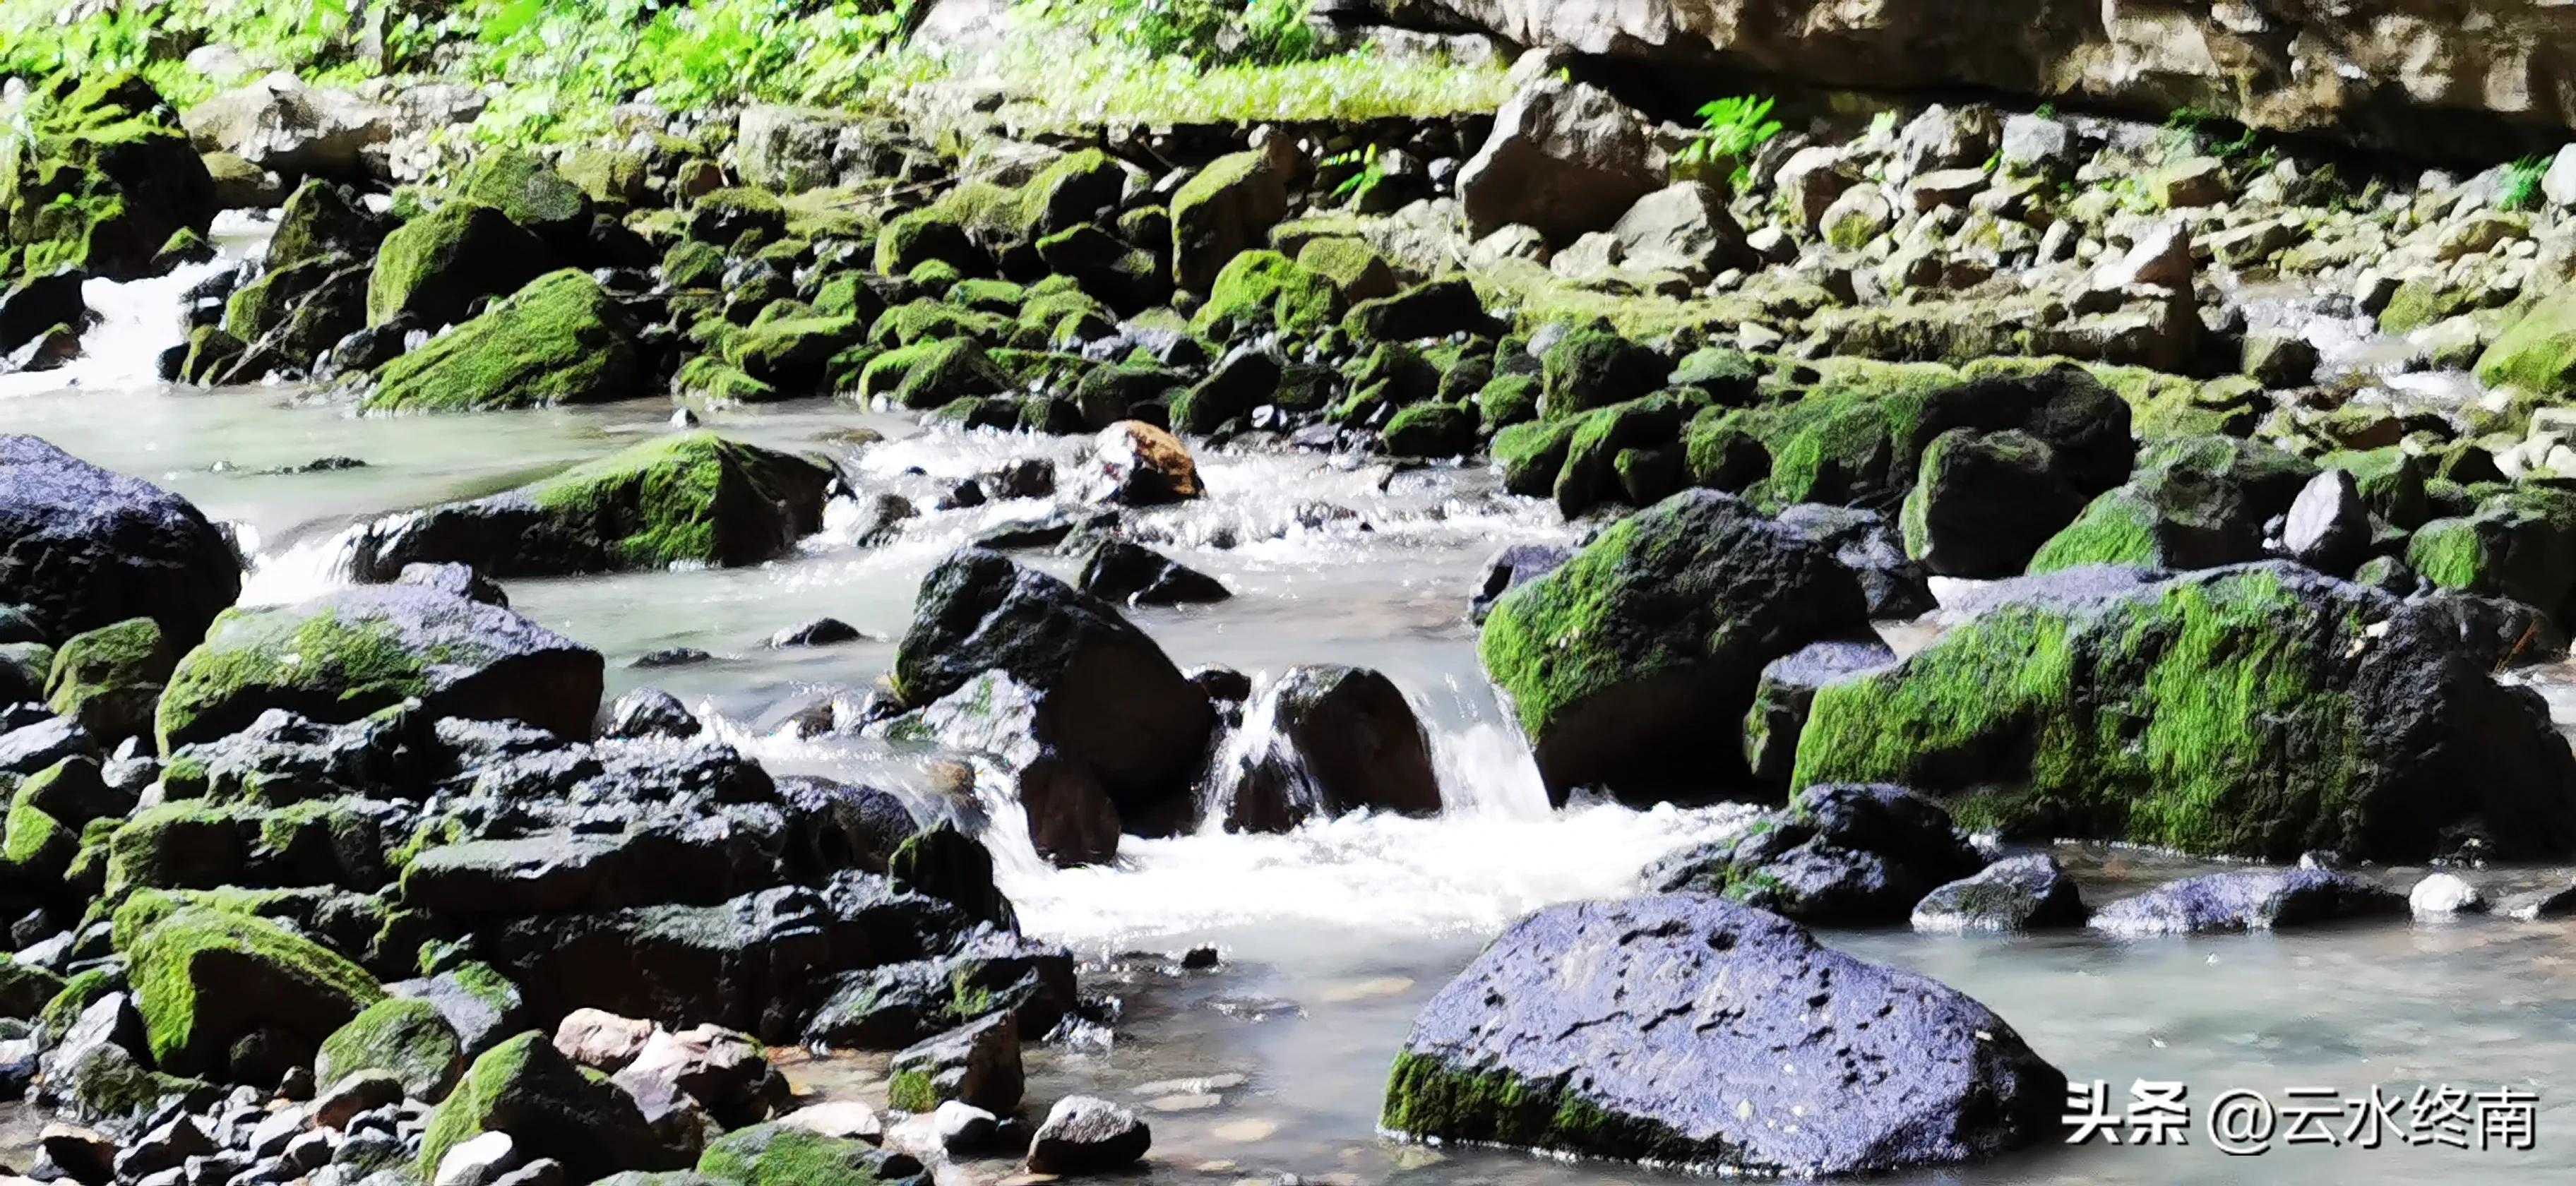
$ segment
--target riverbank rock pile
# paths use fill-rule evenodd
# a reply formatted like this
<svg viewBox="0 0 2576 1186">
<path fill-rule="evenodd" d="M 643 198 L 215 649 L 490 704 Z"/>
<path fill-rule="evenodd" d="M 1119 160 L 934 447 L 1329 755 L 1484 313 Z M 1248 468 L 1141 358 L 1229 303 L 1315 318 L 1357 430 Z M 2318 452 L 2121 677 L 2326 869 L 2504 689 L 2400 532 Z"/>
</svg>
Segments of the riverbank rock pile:
<svg viewBox="0 0 2576 1186">
<path fill-rule="evenodd" d="M 613 736 L 600 736 L 601 656 L 497 604 L 489 584 L 456 565 L 285 605 L 230 606 L 240 574 L 228 543 L 180 498 L 94 469 L 28 437 L 0 438 L 0 568 L 21 604 L 0 612 L 9 704 L 0 715 L 0 789 L 9 795 L 0 891 L 15 950 L 5 962 L 6 1083 L 63 1113 L 43 1145 L 53 1167 L 83 1182 L 156 1182 L 204 1159 L 239 1173 L 347 1182 L 406 1166 L 422 1180 L 590 1180 L 620 1171 L 695 1168 L 718 1181 L 760 1181 L 765 1134 L 793 1108 L 761 1047 L 803 1041 L 897 1051 L 896 1100 L 923 1115 L 954 1098 L 1005 1116 L 1019 1107 L 1018 1043 L 1045 1035 L 1075 1007 L 1070 954 L 1022 936 L 983 845 L 944 822 L 923 826 L 894 794 L 810 777 L 773 778 L 657 693 L 617 710 Z M 768 501 L 744 464 L 804 465 L 717 451 L 710 486 L 719 511 Z M 891 1180 L 919 1167 L 839 1134 L 834 1146 Z M 579 525 L 637 530 L 618 498 L 594 497 Z"/>
</svg>

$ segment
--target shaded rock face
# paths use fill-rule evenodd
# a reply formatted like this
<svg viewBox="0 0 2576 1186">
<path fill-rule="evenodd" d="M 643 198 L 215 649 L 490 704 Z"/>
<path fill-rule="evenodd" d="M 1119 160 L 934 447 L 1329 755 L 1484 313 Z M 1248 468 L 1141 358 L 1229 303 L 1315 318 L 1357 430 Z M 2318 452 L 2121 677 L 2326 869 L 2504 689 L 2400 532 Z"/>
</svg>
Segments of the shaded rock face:
<svg viewBox="0 0 2576 1186">
<path fill-rule="evenodd" d="M 2407 910 L 2406 897 L 2331 870 L 2299 869 L 2219 873 L 2185 879 L 2106 906 L 2090 921 L 2093 928 L 2121 935 L 2172 935 L 2282 929 L 2371 916 L 2403 915 Z"/>
<path fill-rule="evenodd" d="M 2010 595 L 1897 665 L 1818 689 L 1799 746 L 1795 782 L 1866 780 L 1896 783 L 1945 799 L 1964 825 L 2014 836 L 2100 838 L 2283 861 L 2314 848 L 2391 861 L 2421 859 L 2473 839 L 2495 852 L 2546 854 L 2576 846 L 2576 763 L 2532 692 L 2497 684 L 2484 653 L 2438 610 L 2281 563 L 2208 571 L 2123 590 L 2113 570 L 2085 569 L 2009 583 Z"/>
<path fill-rule="evenodd" d="M 1547 74 L 1525 83 L 1497 114 L 1494 133 L 1459 173 L 1458 190 L 1473 232 L 1481 236 L 1507 225 L 1528 225 L 1558 243 L 1612 225 L 1639 200 L 1663 186 L 1663 162 L 1639 118 L 1602 89 Z"/>
<path fill-rule="evenodd" d="M 1897 922 L 1936 885 L 1976 873 L 1985 862 L 1953 828 L 1948 815 L 1936 803 L 1894 786 L 1820 785 L 1801 791 L 1791 808 L 1763 816 L 1743 836 L 1665 859 L 1647 873 L 1647 881 L 1663 891 L 1692 890 L 1715 893 L 1813 925 L 1872 925 Z"/>
<path fill-rule="evenodd" d="M 1317 813 L 1332 815 L 1368 808 L 1416 815 L 1436 813 L 1442 804 L 1428 740 L 1409 704 L 1392 681 L 1374 670 L 1334 665 L 1294 667 L 1248 709 L 1241 750 L 1218 776 L 1217 803 L 1223 805 L 1229 830 L 1285 832 Z"/>
<path fill-rule="evenodd" d="M 1568 49 L 1685 70 L 1721 67 L 1827 86 L 1871 90 L 1973 89 L 2163 112 L 2191 106 L 2274 131 L 2310 133 L 2434 156 L 2497 154 L 2515 135 L 2576 127 L 2576 95 L 2550 81 L 2576 72 L 2576 15 L 2524 0 L 2477 0 L 2439 7 L 2410 0 L 2377 0 L 2341 9 L 2300 6 L 2245 9 L 2035 0 L 1976 7 L 1879 2 L 1848 5 L 1792 0 L 1733 5 L 1707 0 L 1450 0 L 1454 14 L 1519 45 Z"/>
<path fill-rule="evenodd" d="M 1030 736 L 1044 748 L 1078 763 L 1127 817 L 1143 816 L 1187 792 L 1216 719 L 1206 699 L 1149 638 L 1105 603 L 989 550 L 969 549 L 951 555 L 924 578 L 912 625 L 900 643 L 893 672 L 897 692 L 910 705 L 926 705 L 957 691 L 982 672 L 999 670 L 1037 695 Z"/>
<path fill-rule="evenodd" d="M 191 503 L 156 487 L 89 465 L 34 436 L 0 436 L 0 589 L 36 613 L 60 638 L 134 617 L 152 617 L 175 648 L 192 644 L 240 592 L 240 563 L 230 543 Z"/>
<path fill-rule="evenodd" d="M 1425 1008 L 1395 1063 L 1380 1123 L 1416 1137 L 1489 1142 L 1603 1157 L 1795 1174 L 1830 1174 L 1975 1160 L 2056 1137 L 2065 1077 L 2034 1054 L 2003 1020 L 1972 999 L 1920 976 L 1863 962 L 1819 946 L 1803 929 L 1772 914 L 1700 894 L 1554 907 L 1522 921 L 1495 941 Z"/>
</svg>

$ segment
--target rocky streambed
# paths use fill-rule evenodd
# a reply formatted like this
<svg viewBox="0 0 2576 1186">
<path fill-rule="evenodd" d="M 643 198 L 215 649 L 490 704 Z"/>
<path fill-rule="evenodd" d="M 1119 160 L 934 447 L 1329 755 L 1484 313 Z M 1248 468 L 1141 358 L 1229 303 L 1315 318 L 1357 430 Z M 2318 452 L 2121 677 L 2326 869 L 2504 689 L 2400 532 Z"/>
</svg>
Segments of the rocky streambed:
<svg viewBox="0 0 2576 1186">
<path fill-rule="evenodd" d="M 135 78 L 55 82 L 18 96 L 44 169 L 13 174 L 0 328 L 0 770 L 8 785 L 4 1072 L 31 1175 L 174 1186 L 226 1183 L 852 1182 L 1142 1172 L 1155 1180 L 1618 1180 L 1709 1172 L 1924 1174 L 1927 1181 L 2241 1181 L 2245 1162 L 2207 1144 L 2066 1147 L 2069 1084 L 2536 1092 L 2552 1124 L 2576 798 L 2563 628 L 2576 592 L 2566 188 L 2536 168 L 2344 178 L 2332 162 L 2198 127 L 1943 105 L 1719 143 L 1628 109 L 1593 62 L 1533 53 L 1493 115 L 941 147 L 901 129 L 771 108 L 555 154 L 493 149 L 424 179 L 389 158 L 251 160 Z M 2562 1170 L 2546 1142 L 2275 1150 L 2287 1181 Z"/>
</svg>

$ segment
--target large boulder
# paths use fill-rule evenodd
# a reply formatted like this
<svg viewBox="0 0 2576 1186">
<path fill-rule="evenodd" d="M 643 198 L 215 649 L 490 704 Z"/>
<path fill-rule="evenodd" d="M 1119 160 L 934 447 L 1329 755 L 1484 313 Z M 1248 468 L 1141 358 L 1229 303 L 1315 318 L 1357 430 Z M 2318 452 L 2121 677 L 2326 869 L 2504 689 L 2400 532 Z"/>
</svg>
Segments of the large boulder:
<svg viewBox="0 0 2576 1186">
<path fill-rule="evenodd" d="M 1934 439 L 1921 457 L 1917 485 L 1905 502 L 1901 519 L 1907 552 L 1933 574 L 1966 578 L 1996 578 L 2019 575 L 2038 548 L 2082 513 L 2088 498 L 2056 471 L 2054 451 L 2045 443 L 2016 429 L 1984 434 L 1972 429 L 1954 429 Z"/>
<path fill-rule="evenodd" d="M 2525 308 L 2484 352 L 2476 363 L 2477 380 L 2489 387 L 2511 387 L 2554 402 L 2576 395 L 2576 289 L 2562 285 Z"/>
<path fill-rule="evenodd" d="M 1264 245 L 1270 228 L 1287 215 L 1288 168 L 1274 151 L 1255 149 L 1219 158 L 1206 166 L 1175 193 L 1171 203 L 1174 281 L 1184 290 L 1205 293 L 1213 286 L 1220 271 L 1239 253 Z"/>
<path fill-rule="evenodd" d="M 335 255 L 361 260 L 374 258 L 390 230 L 386 219 L 367 207 L 356 188 L 313 178 L 297 188 L 281 209 L 264 263 L 271 271 Z"/>
<path fill-rule="evenodd" d="M 488 311 L 387 365 L 365 407 L 381 411 L 470 411 L 615 401 L 643 395 L 645 377 L 630 320 L 593 278 L 581 272 L 565 270 L 539 278 Z"/>
<path fill-rule="evenodd" d="M 11 116 L 12 134 L 0 140 L 0 288 L 19 275 L 41 277 L 72 269 L 106 279 L 129 280 L 154 274 L 161 251 L 178 232 L 206 233 L 216 210 L 213 179 L 179 127 L 176 113 L 140 76 L 103 70 L 67 70 L 35 88 Z"/>
<path fill-rule="evenodd" d="M 1362 809 L 1420 815 L 1438 813 L 1441 797 L 1428 739 L 1407 700 L 1391 680 L 1375 670 L 1337 665 L 1294 666 L 1248 707 L 1237 739 L 1220 758 L 1214 798 L 1231 830 L 1286 832 L 1316 814 L 1337 815 Z"/>
<path fill-rule="evenodd" d="M 1765 664 L 1811 642 L 1867 630 L 1867 609 L 1859 585 L 1829 550 L 1726 495 L 1695 489 L 1672 497 L 1613 525 L 1562 567 L 1503 596 L 1489 612 L 1478 646 L 1485 670 L 1510 700 L 1552 795 L 1561 798 L 1577 786 L 1604 785 L 1625 797 L 1705 797 L 1748 778 L 1740 746 L 1711 724 L 1742 720 Z"/>
<path fill-rule="evenodd" d="M 682 562 L 736 567 L 772 560 L 819 527 L 831 470 L 802 458 L 698 431 L 655 439 L 503 494 L 388 518 L 370 527 L 359 543 L 355 570 L 362 579 L 389 582 L 415 563 L 462 563 L 488 577 L 505 578 L 659 568 Z"/>
<path fill-rule="evenodd" d="M 454 200 L 387 233 L 375 260 L 368 284 L 367 317 L 370 325 L 382 325 L 403 314 L 422 327 L 434 328 L 466 320 L 475 301 L 506 296 L 546 272 L 552 254 L 543 241 L 490 205 Z"/>
<path fill-rule="evenodd" d="M 333 952 L 267 919 L 210 906 L 184 906 L 140 929 L 125 953 L 152 1055 L 162 1069 L 185 1074 L 220 1072 L 229 1064 L 236 1043 L 257 1033 L 298 1045 L 300 1063 L 322 1042 L 384 995 L 373 977 Z"/>
<path fill-rule="evenodd" d="M 366 180 L 365 151 L 392 138 L 396 111 L 346 90 L 311 87 L 283 70 L 201 101 L 186 112 L 182 122 L 200 152 L 227 152 L 285 177 L 318 176 L 345 181 Z"/>
<path fill-rule="evenodd" d="M 1381 1124 L 1396 1133 L 1451 1142 L 1499 1143 L 1564 1154 L 1806 1176 L 1972 1161 L 2057 1139 L 2067 1081 L 1987 1008 L 1936 981 L 1838 954 L 1783 918 L 1711 896 L 1681 894 L 1551 908 L 1521 921 L 1488 946 L 1419 1015 L 1389 1077 Z"/>
<path fill-rule="evenodd" d="M 60 648 L 45 683 L 46 702 L 55 713 L 77 720 L 90 735 L 108 744 L 151 734 L 154 709 L 178 657 L 154 619 L 136 618 L 73 636 Z"/>
<path fill-rule="evenodd" d="M 2014 836 L 2116 839 L 2205 853 L 2283 859 L 2317 848 L 2391 861 L 2419 860 L 2473 838 L 2494 854 L 2557 854 L 2576 844 L 2576 762 L 2532 692 L 2500 685 L 2439 610 L 2286 565 L 2222 569 L 2136 586 L 2115 570 L 2079 570 L 2021 582 L 2003 599 L 1897 665 L 1818 689 L 1798 749 L 1796 783 L 1884 780 L 1946 799 L 1964 825 Z"/>
<path fill-rule="evenodd" d="M 2318 470 L 2313 464 L 2265 443 L 2218 436 L 2170 440 L 2151 449 L 2139 460 L 2137 472 L 2128 483 L 2098 495 L 2073 521 L 2042 543 L 2030 560 L 2029 572 L 2043 573 L 2081 566 L 2106 564 L 2181 570 L 2207 568 L 2262 559 L 2266 524 L 2286 512 Z"/>
<path fill-rule="evenodd" d="M 2304 868 L 2224 872 L 2179 880 L 2111 904 L 2092 916 L 2092 928 L 2126 936 L 2201 934 L 2286 929 L 2370 916 L 2402 916 L 2409 910 L 2406 896 L 2333 870 Z"/>
<path fill-rule="evenodd" d="M 1150 817 L 1185 799 L 1203 758 L 1215 715 L 1204 694 L 1186 679 L 1153 641 L 1107 604 L 989 550 L 966 549 L 949 556 L 924 577 L 911 626 L 899 644 L 892 673 L 895 690 L 907 705 L 925 706 L 959 691 L 982 672 L 1000 672 L 1031 693 L 1025 736 L 1046 754 L 1067 759 L 1093 780 L 1126 817 Z"/>
<path fill-rule="evenodd" d="M 451 1149 L 483 1133 L 503 1132 L 530 1158 L 552 1158 L 571 1181 L 589 1182 L 622 1170 L 673 1170 L 689 1165 L 688 1151 L 671 1147 L 653 1131 L 630 1094 L 605 1079 L 589 1077 L 539 1033 L 532 1031 L 508 1039 L 477 1058 L 446 1100 L 431 1114 L 415 1166 L 422 1180 L 437 1180 L 439 1166 Z"/>
<path fill-rule="evenodd" d="M 1473 233 L 1481 237 L 1507 225 L 1527 225 L 1559 244 L 1609 227 L 1640 200 L 1665 185 L 1665 165 L 1641 118 L 1604 90 L 1551 73 L 1526 71 L 1530 76 L 1497 113 L 1491 136 L 1460 171 L 1456 186 Z"/>
<path fill-rule="evenodd" d="M 603 662 L 597 653 L 507 610 L 416 585 L 341 589 L 300 604 L 230 610 L 217 620 L 202 644 L 182 657 L 159 707 L 157 725 L 162 749 L 231 735 L 275 707 L 320 721 L 347 723 L 415 697 L 434 715 L 521 721 L 569 737 L 588 736 L 602 695 Z"/>
<path fill-rule="evenodd" d="M 174 647 L 190 646 L 239 593 L 241 564 L 230 542 L 189 502 L 154 486 L 92 466 L 33 436 L 0 435 L 0 585 L 58 638 L 141 616 L 153 619 Z"/>
</svg>

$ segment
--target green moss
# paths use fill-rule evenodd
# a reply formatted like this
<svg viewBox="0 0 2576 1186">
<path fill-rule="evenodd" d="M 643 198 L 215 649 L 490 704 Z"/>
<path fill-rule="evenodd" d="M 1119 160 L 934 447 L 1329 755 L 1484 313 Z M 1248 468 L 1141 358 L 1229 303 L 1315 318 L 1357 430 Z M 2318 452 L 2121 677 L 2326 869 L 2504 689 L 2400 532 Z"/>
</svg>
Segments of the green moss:
<svg viewBox="0 0 2576 1186">
<path fill-rule="evenodd" d="M 1654 352 L 1606 329 L 1579 329 L 1567 334 L 1543 354 L 1544 386 L 1540 407 L 1545 418 L 1559 419 L 1644 396 L 1661 386 L 1672 367 Z"/>
<path fill-rule="evenodd" d="M 112 698 L 153 699 L 175 665 L 175 656 L 154 619 L 137 617 L 75 636 L 64 643 L 51 666 L 46 683 L 47 701 L 55 713 L 99 726 L 103 716 L 147 715 L 123 710 L 105 714 L 92 708 Z M 92 731 L 112 736 L 115 730 L 94 727 Z"/>
<path fill-rule="evenodd" d="M 345 959 L 265 919 L 192 906 L 170 914 L 145 931 L 127 952 L 137 1005 L 153 1057 L 165 1068 L 181 1070 L 220 1068 L 232 1042 L 258 1023 L 327 1032 L 384 996 L 374 979 Z"/>
<path fill-rule="evenodd" d="M 36 1018 L 35 1031 L 46 1046 L 58 1044 L 77 1022 L 81 1014 L 97 1001 L 125 987 L 121 973 L 104 968 L 93 967 L 73 974 L 45 1004 Z"/>
<path fill-rule="evenodd" d="M 504 1096 L 529 1076 L 532 1063 L 562 1060 L 541 1035 L 530 1031 L 508 1039 L 476 1058 L 448 1097 L 433 1111 L 423 1135 L 415 1167 L 424 1180 L 432 1178 L 449 1149 L 486 1131 Z"/>
<path fill-rule="evenodd" d="M 1503 374 L 1490 379 L 1474 396 L 1483 426 L 1489 433 L 1536 418 L 1542 386 L 1538 378 L 1523 374 Z"/>
<path fill-rule="evenodd" d="M 861 340 L 861 328 L 849 317 L 807 316 L 762 319 L 728 338 L 723 347 L 724 360 L 757 382 L 798 394 L 814 394 L 834 356 Z"/>
<path fill-rule="evenodd" d="M 120 899 L 131 890 L 144 887 L 211 887 L 239 877 L 246 850 L 235 808 L 193 801 L 163 802 L 138 812 L 110 834 L 105 894 L 109 900 Z"/>
<path fill-rule="evenodd" d="M 385 238 L 369 276 L 366 317 L 375 326 L 406 312 L 430 329 L 462 320 L 474 300 L 506 295 L 543 271 L 547 251 L 539 240 L 490 205 L 454 201 L 398 227 Z"/>
<path fill-rule="evenodd" d="M 295 303 L 313 292 L 332 273 L 350 264 L 347 258 L 337 254 L 305 260 L 266 272 L 237 290 L 227 299 L 223 330 L 243 342 L 255 342 L 286 322 Z"/>
<path fill-rule="evenodd" d="M 390 623 L 349 620 L 332 611 L 301 620 L 284 611 L 235 608 L 220 614 L 209 630 L 207 643 L 190 652 L 176 668 L 158 707 L 156 719 L 162 753 L 171 753 L 175 739 L 188 740 L 206 711 L 230 702 L 245 686 L 264 685 L 328 697 L 347 707 L 351 717 L 428 692 L 428 671 L 433 657 L 413 651 Z"/>
<path fill-rule="evenodd" d="M 1485 1143 L 1630 1161 L 1650 1161 L 1676 1166 L 1737 1165 L 1744 1152 L 1719 1140 L 1692 1140 L 1654 1121 L 1616 1115 L 1586 1097 L 1570 1079 L 1534 1081 L 1502 1069 L 1453 1069 L 1435 1056 L 1400 1050 L 1390 1071 L 1379 1122 L 1382 1128 L 1412 1136 L 1461 1143 Z"/>
<path fill-rule="evenodd" d="M 34 1021 L 68 987 L 63 978 L 43 968 L 0 955 L 0 1017 Z"/>
<path fill-rule="evenodd" d="M 2511 387 L 2543 398 L 2564 399 L 2576 395 L 2576 287 L 2560 284 L 2526 308 L 2479 358 L 2475 372 L 2480 383 L 2490 388 Z"/>
<path fill-rule="evenodd" d="M 715 247 L 692 240 L 685 240 L 674 245 L 665 253 L 662 264 L 664 280 L 674 289 L 714 289 L 720 285 L 725 265 L 722 252 Z"/>
<path fill-rule="evenodd" d="M 406 1096 L 434 1103 L 443 1098 L 463 1069 L 465 1053 L 455 1032 L 435 1006 L 421 998 L 388 998 L 371 1005 L 322 1042 L 316 1064 L 316 1080 L 327 1085 L 356 1070 L 375 1069 L 390 1072 L 402 1080 Z"/>
<path fill-rule="evenodd" d="M 1382 255 L 1362 239 L 1347 237 L 1324 237 L 1308 241 L 1298 250 L 1295 261 L 1299 268 L 1322 277 L 1334 287 L 1346 303 L 1354 303 L 1395 295 L 1398 287 L 1396 276 Z"/>
<path fill-rule="evenodd" d="M 968 340 L 952 339 L 924 342 L 889 351 L 869 361 L 862 376 L 859 393 L 862 400 L 883 395 L 902 407 L 921 411 L 941 407 L 959 399 L 996 395 L 1011 389 L 1012 381 L 980 346 Z"/>
<path fill-rule="evenodd" d="M 889 1084 L 889 1105 L 895 1109 L 917 1113 L 927 1113 L 936 1109 L 942 1100 L 933 1075 L 926 1070 L 910 1069 L 895 1073 Z"/>
<path fill-rule="evenodd" d="M 586 227 L 590 202 L 580 188 L 529 152 L 504 149 L 482 153 L 463 175 L 461 187 L 464 199 L 493 207 L 522 227 L 547 230 L 551 234 L 556 227 L 569 231 Z"/>
<path fill-rule="evenodd" d="M 856 1140 L 831 1137 L 778 1124 L 757 1124 L 732 1132 L 710 1142 L 696 1165 L 697 1174 L 729 1186 L 872 1186 L 881 1179 L 870 1167 L 872 1146 Z"/>
<path fill-rule="evenodd" d="M 2364 824 L 2355 800 L 2371 762 L 2353 703 L 2337 674 L 2365 629 L 2352 603 L 2291 597 L 2272 573 L 2258 571 L 2177 585 L 2103 609 L 2069 612 L 2028 604 L 2003 606 L 1963 625 L 1895 668 L 1819 689 L 1799 746 L 1793 783 L 1890 782 L 1938 793 L 1957 791 L 1952 808 L 1962 825 L 2016 836 L 2109 838 L 2207 853 L 2281 859 L 2312 847 L 2347 850 Z M 2009 755 L 2024 755 L 1999 785 L 1959 788 L 1955 771 L 1985 769 Z"/>
<path fill-rule="evenodd" d="M 682 364 L 673 379 L 674 386 L 681 393 L 697 396 L 720 403 L 764 403 L 784 398 L 777 389 L 710 355 L 698 355 Z"/>
<path fill-rule="evenodd" d="M 1219 270 L 1206 301 L 1194 318 L 1193 329 L 1200 334 L 1228 337 L 1271 329 L 1296 337 L 1310 337 L 1329 327 L 1342 311 L 1342 297 L 1328 277 L 1308 270 L 1275 251 L 1259 250 L 1238 253 Z"/>
<path fill-rule="evenodd" d="M 646 196 L 649 167 L 643 154 L 632 151 L 585 146 L 577 148 L 567 156 L 560 170 L 561 175 L 593 201 L 621 206 L 639 202 Z"/>
<path fill-rule="evenodd" d="M 2134 491 L 2123 486 L 2096 497 L 2076 520 L 2044 543 L 2028 564 L 2029 573 L 2046 573 L 2084 565 L 2107 564 L 2153 567 L 2159 563 L 2158 529 L 2161 521 L 2154 507 Z"/>
<path fill-rule="evenodd" d="M 364 406 L 371 410 L 454 411 L 536 407 L 626 399 L 641 394 L 642 367 L 623 313 L 588 274 L 567 270 L 541 277 L 486 312 L 388 365 Z"/>
<path fill-rule="evenodd" d="M 0 845 L 0 854 L 19 875 L 43 879 L 59 879 L 79 851 L 79 835 L 66 824 L 32 805 L 31 798 L 43 786 L 43 780 L 61 768 L 57 767 L 31 779 L 14 793 L 7 816 L 5 845 Z"/>
<path fill-rule="evenodd" d="M 736 442 L 704 430 L 656 438 L 523 488 L 527 499 L 584 528 L 618 569 L 656 569 L 679 563 L 733 564 L 750 562 L 750 555 L 728 534 L 734 520 L 728 498 L 750 494 L 775 500 L 795 500 L 798 486 L 822 484 L 815 466 L 790 456 Z"/>
</svg>

